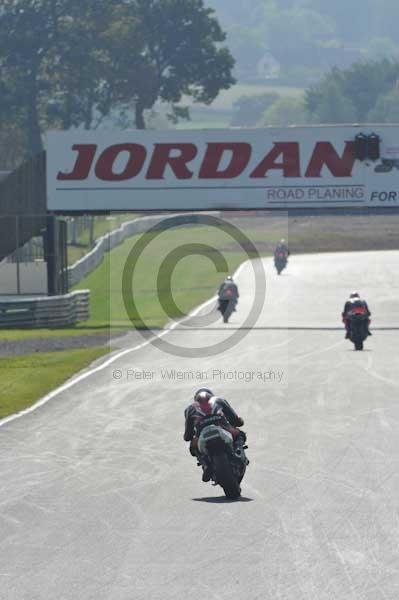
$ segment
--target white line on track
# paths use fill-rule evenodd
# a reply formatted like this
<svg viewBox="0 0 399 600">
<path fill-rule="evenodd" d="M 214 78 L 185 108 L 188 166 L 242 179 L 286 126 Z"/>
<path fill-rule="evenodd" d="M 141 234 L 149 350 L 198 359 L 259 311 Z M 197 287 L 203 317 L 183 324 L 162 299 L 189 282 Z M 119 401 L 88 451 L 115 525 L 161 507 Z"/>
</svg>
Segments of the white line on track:
<svg viewBox="0 0 399 600">
<path fill-rule="evenodd" d="M 153 336 L 140 344 L 124 350 L 117 353 L 100 365 L 94 368 L 85 371 L 54 390 L 45 396 L 30 407 L 10 416 L 0 420 L 0 428 L 37 410 L 62 393 L 70 389 L 77 384 L 87 379 L 91 376 L 105 369 L 121 358 L 129 354 L 142 349 L 148 346 L 156 339 L 160 339 L 173 331 L 178 327 L 191 318 L 197 315 L 205 308 L 217 300 L 216 295 L 197 307 L 181 320 L 174 322 L 166 329 L 160 333 Z M 237 278 L 245 266 L 252 261 L 247 260 L 241 264 L 235 272 L 233 277 Z"/>
<path fill-rule="evenodd" d="M 396 381 L 382 375 L 376 371 L 373 367 L 373 360 L 372 356 L 369 356 L 368 359 L 367 364 L 362 367 L 365 372 L 372 377 L 383 382 L 396 388 L 398 388 L 398 381 Z"/>
</svg>

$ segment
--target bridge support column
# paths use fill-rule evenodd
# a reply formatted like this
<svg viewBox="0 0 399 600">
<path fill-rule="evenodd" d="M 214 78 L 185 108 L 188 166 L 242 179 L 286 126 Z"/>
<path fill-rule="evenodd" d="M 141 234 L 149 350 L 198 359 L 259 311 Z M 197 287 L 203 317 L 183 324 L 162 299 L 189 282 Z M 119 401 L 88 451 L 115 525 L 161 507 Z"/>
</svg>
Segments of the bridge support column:
<svg viewBox="0 0 399 600">
<path fill-rule="evenodd" d="M 47 265 L 48 295 L 51 296 L 57 295 L 58 291 L 57 260 L 57 245 L 56 240 L 57 226 L 56 217 L 49 215 L 46 218 L 46 228 L 44 238 L 45 258 Z"/>
</svg>

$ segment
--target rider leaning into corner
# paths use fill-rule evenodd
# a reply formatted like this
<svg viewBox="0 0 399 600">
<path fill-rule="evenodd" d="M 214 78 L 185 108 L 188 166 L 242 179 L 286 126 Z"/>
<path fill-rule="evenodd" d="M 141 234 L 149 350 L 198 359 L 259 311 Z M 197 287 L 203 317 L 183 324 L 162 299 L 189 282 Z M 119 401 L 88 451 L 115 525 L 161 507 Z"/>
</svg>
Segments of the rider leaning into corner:
<svg viewBox="0 0 399 600">
<path fill-rule="evenodd" d="M 345 325 L 346 331 L 345 339 L 349 339 L 350 336 L 349 331 L 350 322 L 349 315 L 352 310 L 356 307 L 360 307 L 364 309 L 369 318 L 371 315 L 368 305 L 366 301 L 362 299 L 357 291 L 353 291 L 350 295 L 349 300 L 346 301 L 344 307 L 342 314 L 342 319 Z M 370 319 L 368 321 L 368 335 L 371 336 L 372 334 L 369 329 Z"/>
<path fill-rule="evenodd" d="M 206 417 L 215 416 L 222 417 L 221 426 L 231 433 L 235 441 L 241 436 L 242 442 L 246 442 L 246 434 L 237 428 L 244 425 L 244 421 L 238 415 L 226 400 L 215 396 L 212 391 L 206 388 L 201 388 L 194 394 L 194 401 L 185 409 L 185 425 L 184 440 L 191 443 L 189 449 L 192 456 L 196 457 L 204 469 L 202 479 L 205 483 L 210 480 L 211 476 L 210 468 L 206 461 L 206 457 L 200 454 L 198 447 L 198 432 L 202 422 Z"/>
</svg>

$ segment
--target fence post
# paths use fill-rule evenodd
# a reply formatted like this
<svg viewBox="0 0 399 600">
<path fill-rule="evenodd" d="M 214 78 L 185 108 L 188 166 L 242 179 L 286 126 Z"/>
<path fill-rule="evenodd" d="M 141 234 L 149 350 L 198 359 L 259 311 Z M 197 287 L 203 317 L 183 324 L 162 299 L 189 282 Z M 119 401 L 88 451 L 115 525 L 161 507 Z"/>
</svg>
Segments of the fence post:
<svg viewBox="0 0 399 600">
<path fill-rule="evenodd" d="M 15 254 L 16 258 L 16 268 L 17 288 L 17 295 L 21 294 L 20 268 L 20 256 L 19 245 L 20 241 L 19 230 L 19 217 L 17 214 L 15 217 L 15 223 L 16 231 L 15 229 L 16 246 L 16 250 Z"/>
<path fill-rule="evenodd" d="M 46 236 L 45 251 L 47 267 L 48 287 L 48 295 L 51 296 L 57 295 L 58 288 L 57 281 L 57 267 L 56 244 L 56 218 L 52 215 L 46 216 Z"/>
<path fill-rule="evenodd" d="M 57 244 L 58 248 L 58 271 L 59 269 L 58 278 L 59 283 L 58 288 L 59 292 L 63 294 L 67 294 L 69 290 L 68 275 L 67 243 L 67 224 L 65 220 L 60 220 L 57 222 L 58 236 Z"/>
<path fill-rule="evenodd" d="M 90 229 L 89 238 L 89 242 L 90 250 L 93 246 L 94 240 L 94 217 L 92 216 L 90 216 Z"/>
<path fill-rule="evenodd" d="M 74 217 L 72 217 L 71 224 L 71 243 L 72 245 L 76 245 L 77 243 L 77 229 L 76 218 Z"/>
</svg>

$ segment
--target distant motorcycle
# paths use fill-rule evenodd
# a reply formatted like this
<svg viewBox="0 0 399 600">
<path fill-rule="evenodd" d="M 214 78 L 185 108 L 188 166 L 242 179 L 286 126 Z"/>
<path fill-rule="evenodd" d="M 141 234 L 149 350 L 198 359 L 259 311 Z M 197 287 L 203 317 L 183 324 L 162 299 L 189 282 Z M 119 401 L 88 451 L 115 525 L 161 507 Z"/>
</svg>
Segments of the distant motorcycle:
<svg viewBox="0 0 399 600">
<path fill-rule="evenodd" d="M 288 262 L 288 258 L 286 253 L 282 251 L 276 251 L 274 257 L 274 261 L 275 265 L 278 275 L 280 275 L 282 271 L 286 268 Z"/>
<path fill-rule="evenodd" d="M 227 498 L 232 499 L 238 499 L 241 494 L 241 489 L 240 485 L 249 463 L 245 453 L 247 447 L 245 444 L 245 435 L 240 431 L 235 440 L 232 434 L 222 426 L 223 421 L 223 417 L 219 416 L 210 416 L 203 419 L 199 432 L 198 445 L 199 451 L 207 462 L 211 472 L 211 478 L 215 485 L 221 485 Z"/>
<path fill-rule="evenodd" d="M 236 296 L 232 290 L 226 289 L 223 294 L 223 298 L 219 298 L 219 303 L 218 310 L 222 313 L 224 323 L 228 323 L 229 319 L 234 311 L 236 310 L 237 301 L 238 301 Z"/>
<path fill-rule="evenodd" d="M 350 341 L 354 344 L 355 350 L 359 351 L 363 350 L 363 345 L 365 341 L 369 334 L 368 323 L 369 325 L 369 316 L 365 308 L 361 306 L 353 308 L 348 314 L 349 329 L 348 327 L 349 337 Z"/>
</svg>

